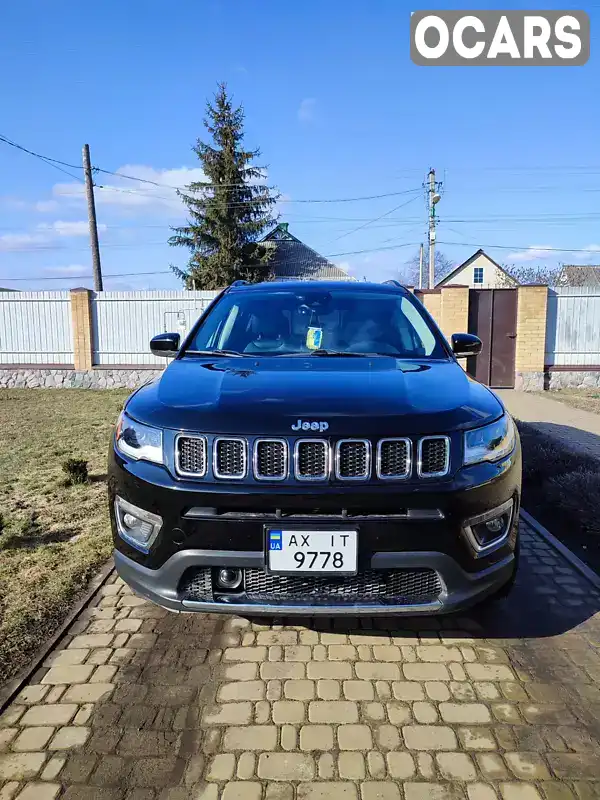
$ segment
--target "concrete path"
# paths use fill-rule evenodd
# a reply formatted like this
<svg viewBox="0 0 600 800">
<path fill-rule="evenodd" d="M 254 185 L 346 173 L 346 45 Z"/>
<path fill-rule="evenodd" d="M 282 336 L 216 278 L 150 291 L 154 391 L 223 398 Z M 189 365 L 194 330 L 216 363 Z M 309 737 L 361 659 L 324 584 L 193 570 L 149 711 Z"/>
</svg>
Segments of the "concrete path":
<svg viewBox="0 0 600 800">
<path fill-rule="evenodd" d="M 523 564 L 515 592 L 496 611 L 474 612 L 460 618 L 273 621 L 203 615 L 172 616 L 136 597 L 115 577 L 102 589 L 95 606 L 85 610 L 57 649 L 0 719 L 0 800 L 189 800 L 460 800 L 589 800 L 600 795 L 600 595 L 563 557 L 523 523 Z"/>
<path fill-rule="evenodd" d="M 525 422 L 532 423 L 541 431 L 559 440 L 568 449 L 600 459 L 600 415 L 572 407 L 546 396 L 511 390 L 495 390 L 513 416 Z"/>
</svg>

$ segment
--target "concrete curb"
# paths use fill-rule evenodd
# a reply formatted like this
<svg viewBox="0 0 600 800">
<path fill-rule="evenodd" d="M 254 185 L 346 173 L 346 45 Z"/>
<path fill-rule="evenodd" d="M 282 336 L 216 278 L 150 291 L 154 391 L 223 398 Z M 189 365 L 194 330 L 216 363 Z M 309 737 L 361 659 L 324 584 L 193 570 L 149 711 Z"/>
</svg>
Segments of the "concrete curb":
<svg viewBox="0 0 600 800">
<path fill-rule="evenodd" d="M 87 591 L 83 596 L 74 606 L 65 620 L 51 638 L 46 641 L 33 657 L 30 663 L 23 668 L 17 675 L 0 688 L 0 714 L 9 705 L 50 653 L 64 636 L 83 609 L 89 605 L 99 590 L 106 582 L 115 569 L 112 557 L 91 581 Z"/>
<path fill-rule="evenodd" d="M 524 521 L 531 527 L 555 549 L 578 571 L 597 589 L 600 590 L 600 576 L 589 567 L 543 526 L 538 522 L 527 512 L 521 508 L 520 514 Z"/>
</svg>

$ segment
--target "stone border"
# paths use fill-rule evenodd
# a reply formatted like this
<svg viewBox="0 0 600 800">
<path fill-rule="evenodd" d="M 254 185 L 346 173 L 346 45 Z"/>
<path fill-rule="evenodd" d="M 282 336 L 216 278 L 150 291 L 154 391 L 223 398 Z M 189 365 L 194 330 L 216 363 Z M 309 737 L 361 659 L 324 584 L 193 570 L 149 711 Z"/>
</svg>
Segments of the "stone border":
<svg viewBox="0 0 600 800">
<path fill-rule="evenodd" d="M 114 571 L 113 557 L 104 565 L 91 581 L 87 591 L 74 605 L 66 619 L 54 634 L 37 650 L 30 663 L 17 673 L 16 677 L 9 680 L 4 686 L 0 687 L 0 715 L 29 680 L 31 676 L 40 666 L 50 653 L 65 635 L 70 627 L 80 614 L 91 602 Z"/>
<path fill-rule="evenodd" d="M 550 391 L 568 388 L 584 389 L 591 388 L 600 388 L 600 369 L 593 369 L 590 367 L 587 371 L 584 367 L 577 369 L 557 369 L 554 367 L 548 367 L 545 372 L 545 388 Z"/>
<path fill-rule="evenodd" d="M 25 367 L 6 368 L 6 365 L 0 365 L 0 389 L 25 388 L 96 389 L 137 388 L 163 373 L 164 367 L 154 367 L 133 366 L 129 368 L 118 367 L 114 368 L 107 367 L 95 368 L 88 370 L 74 370 L 67 367 L 56 369 Z"/>
<path fill-rule="evenodd" d="M 600 590 L 600 576 L 588 566 L 543 526 L 538 522 L 527 512 L 521 507 L 520 514 L 527 523 L 532 527 L 534 531 L 548 542 L 553 547 L 578 571 L 596 588 Z"/>
</svg>

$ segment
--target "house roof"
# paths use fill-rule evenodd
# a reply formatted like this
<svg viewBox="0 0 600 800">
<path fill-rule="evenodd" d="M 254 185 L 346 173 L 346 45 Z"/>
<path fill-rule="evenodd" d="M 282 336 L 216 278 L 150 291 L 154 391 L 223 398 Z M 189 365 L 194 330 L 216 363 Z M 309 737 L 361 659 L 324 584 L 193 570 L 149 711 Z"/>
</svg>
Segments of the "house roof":
<svg viewBox="0 0 600 800">
<path fill-rule="evenodd" d="M 589 286 L 593 287 L 600 286 L 600 265 L 563 265 L 562 269 L 556 283 L 561 286 Z"/>
<path fill-rule="evenodd" d="M 349 281 L 354 280 L 346 271 L 331 262 L 290 233 L 288 229 L 288 223 L 279 223 L 276 228 L 264 237 L 261 241 L 268 246 L 271 242 L 275 250 L 268 265 L 273 269 L 275 280 L 338 280 Z"/>
<path fill-rule="evenodd" d="M 437 282 L 435 286 L 440 286 L 444 285 L 452 278 L 464 268 L 468 266 L 479 257 L 483 255 L 490 262 L 516 284 L 519 282 L 499 264 L 480 248 L 471 256 L 465 261 L 459 265 L 447 275 Z"/>
</svg>

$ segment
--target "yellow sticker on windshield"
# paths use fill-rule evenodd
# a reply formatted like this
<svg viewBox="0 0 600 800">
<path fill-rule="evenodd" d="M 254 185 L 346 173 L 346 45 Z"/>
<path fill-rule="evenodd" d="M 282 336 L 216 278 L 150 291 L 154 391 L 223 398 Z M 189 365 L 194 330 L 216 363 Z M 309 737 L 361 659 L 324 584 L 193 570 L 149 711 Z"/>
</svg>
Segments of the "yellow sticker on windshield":
<svg viewBox="0 0 600 800">
<path fill-rule="evenodd" d="M 322 328 L 309 327 L 307 331 L 306 344 L 307 348 L 311 350 L 315 350 L 321 348 L 322 344 L 323 332 Z"/>
</svg>

